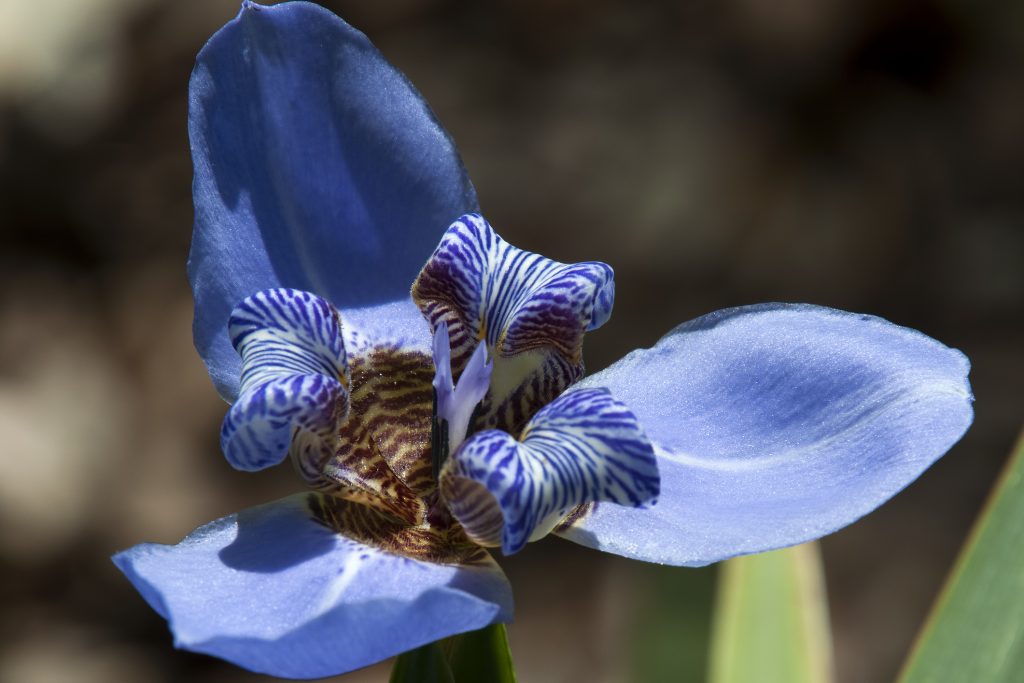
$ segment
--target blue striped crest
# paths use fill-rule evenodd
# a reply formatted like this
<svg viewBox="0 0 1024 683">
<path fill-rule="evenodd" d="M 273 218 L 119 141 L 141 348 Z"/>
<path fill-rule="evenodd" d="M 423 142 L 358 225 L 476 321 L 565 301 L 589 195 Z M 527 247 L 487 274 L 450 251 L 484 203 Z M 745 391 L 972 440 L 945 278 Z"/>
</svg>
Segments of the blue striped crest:
<svg viewBox="0 0 1024 683">
<path fill-rule="evenodd" d="M 632 412 L 603 389 L 583 389 L 567 392 L 535 414 L 518 440 L 503 431 L 491 430 L 475 434 L 450 456 L 441 473 L 440 491 L 451 512 L 472 539 L 484 546 L 500 546 L 506 555 L 517 552 L 528 542 L 546 535 L 573 510 L 583 503 L 605 501 L 638 508 L 655 503 L 659 491 L 660 482 L 654 451 Z"/>
<path fill-rule="evenodd" d="M 221 432 L 221 447 L 228 461 L 237 469 L 253 471 L 279 464 L 290 452 L 304 477 L 311 482 L 318 477 L 324 462 L 333 454 L 338 426 L 347 415 L 349 378 L 339 316 L 332 304 L 310 293 L 284 288 L 261 291 L 238 304 L 229 319 L 229 334 L 233 345 L 242 359 L 240 394 L 223 421 Z"/>
<path fill-rule="evenodd" d="M 481 216 L 471 213 L 454 222 L 412 286 L 412 296 L 435 330 L 443 321 L 449 328 L 452 364 L 456 375 L 461 372 L 478 343 L 486 343 L 494 362 L 490 391 L 482 406 L 478 427 L 497 427 L 516 433 L 537 409 L 552 400 L 583 375 L 582 346 L 584 332 L 601 326 L 610 316 L 614 298 L 614 277 L 610 266 L 599 262 L 565 264 L 516 248 L 501 239 Z"/>
</svg>

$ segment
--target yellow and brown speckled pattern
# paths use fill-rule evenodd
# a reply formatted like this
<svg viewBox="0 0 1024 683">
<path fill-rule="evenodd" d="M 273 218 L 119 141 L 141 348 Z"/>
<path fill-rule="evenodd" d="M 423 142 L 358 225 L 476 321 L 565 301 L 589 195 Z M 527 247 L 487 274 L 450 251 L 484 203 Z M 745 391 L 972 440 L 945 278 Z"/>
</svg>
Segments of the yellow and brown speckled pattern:
<svg viewBox="0 0 1024 683">
<path fill-rule="evenodd" d="M 364 353 L 350 357 L 351 388 L 349 417 L 339 430 L 339 445 L 335 455 L 326 464 L 316 487 L 334 495 L 387 511 L 410 524 L 422 524 L 426 511 L 424 499 L 436 488 L 432 478 L 430 441 L 433 404 L 432 384 L 433 372 L 432 360 L 425 354 L 396 347 L 372 347 Z"/>
<path fill-rule="evenodd" d="M 491 562 L 489 553 L 469 539 L 457 523 L 411 525 L 371 507 L 328 494 L 310 495 L 309 503 L 312 514 L 321 523 L 351 539 L 400 555 L 418 560 L 447 564 L 474 565 L 486 565 Z"/>
</svg>

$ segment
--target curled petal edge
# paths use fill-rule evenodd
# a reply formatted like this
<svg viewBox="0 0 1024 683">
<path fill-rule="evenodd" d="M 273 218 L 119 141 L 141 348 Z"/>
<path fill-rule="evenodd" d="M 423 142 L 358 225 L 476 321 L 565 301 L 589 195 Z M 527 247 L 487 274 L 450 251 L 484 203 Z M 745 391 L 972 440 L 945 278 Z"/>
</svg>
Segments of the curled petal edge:
<svg viewBox="0 0 1024 683">
<path fill-rule="evenodd" d="M 575 506 L 592 501 L 639 508 L 655 504 L 659 491 L 659 473 L 652 448 L 630 410 L 603 389 L 570 390 L 537 413 L 518 439 L 497 429 L 474 434 L 451 456 L 441 472 L 440 493 L 469 536 L 486 547 L 500 545 L 506 556 L 520 551 L 527 542 L 547 535 Z"/>
</svg>

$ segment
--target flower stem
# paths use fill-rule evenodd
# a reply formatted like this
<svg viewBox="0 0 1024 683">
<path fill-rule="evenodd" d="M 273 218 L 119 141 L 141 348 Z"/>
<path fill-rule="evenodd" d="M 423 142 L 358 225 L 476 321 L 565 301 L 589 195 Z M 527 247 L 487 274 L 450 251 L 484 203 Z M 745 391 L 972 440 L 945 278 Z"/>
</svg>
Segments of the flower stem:
<svg viewBox="0 0 1024 683">
<path fill-rule="evenodd" d="M 398 657 L 393 668 L 390 683 L 436 682 L 441 683 L 477 683 L 483 681 L 490 683 L 516 683 L 516 678 L 504 624 L 493 624 L 482 629 L 461 634 L 417 648 Z"/>
</svg>

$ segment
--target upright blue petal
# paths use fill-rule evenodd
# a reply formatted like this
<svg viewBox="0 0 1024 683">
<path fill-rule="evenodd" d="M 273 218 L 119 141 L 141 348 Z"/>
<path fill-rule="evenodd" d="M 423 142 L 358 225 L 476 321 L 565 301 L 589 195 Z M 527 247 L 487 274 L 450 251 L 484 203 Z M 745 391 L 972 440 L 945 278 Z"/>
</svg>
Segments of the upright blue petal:
<svg viewBox="0 0 1024 683">
<path fill-rule="evenodd" d="M 228 314 L 239 301 L 257 291 L 282 286 L 311 291 L 327 299 L 341 310 L 385 304 L 408 296 L 408 287 L 453 218 L 476 208 L 475 194 L 452 143 L 427 106 L 401 73 L 391 66 L 362 34 L 316 4 L 298 2 L 266 7 L 244 1 L 240 14 L 210 39 L 198 57 L 190 85 L 189 130 L 193 157 L 195 221 L 189 268 L 196 305 L 194 340 L 220 393 L 231 401 L 237 396 L 240 365 L 227 337 Z"/>
<path fill-rule="evenodd" d="M 437 639 L 511 619 L 511 590 L 502 572 L 489 556 L 473 564 L 440 564 L 393 555 L 338 535 L 311 516 L 310 493 L 240 512 L 197 529 L 177 546 L 143 544 L 118 554 L 113 559 L 150 605 L 168 621 L 178 647 L 221 657 L 250 670 L 290 678 L 317 678 L 350 671 Z"/>
<path fill-rule="evenodd" d="M 559 532 L 572 541 L 629 557 L 677 565 L 701 565 L 731 557 L 800 543 L 833 532 L 876 508 L 919 476 L 963 435 L 973 419 L 966 357 L 922 334 L 874 317 L 803 305 L 772 304 L 719 311 L 676 328 L 650 349 L 635 351 L 604 371 L 584 380 L 579 386 L 604 386 L 633 410 L 656 448 L 662 489 L 658 504 L 643 511 L 599 504 Z"/>
</svg>

